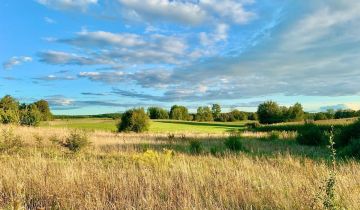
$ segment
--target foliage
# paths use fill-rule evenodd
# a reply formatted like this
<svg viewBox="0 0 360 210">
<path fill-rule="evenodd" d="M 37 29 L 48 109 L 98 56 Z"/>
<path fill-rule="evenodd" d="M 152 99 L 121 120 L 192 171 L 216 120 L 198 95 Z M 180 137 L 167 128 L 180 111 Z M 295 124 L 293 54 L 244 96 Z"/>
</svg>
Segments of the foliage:
<svg viewBox="0 0 360 210">
<path fill-rule="evenodd" d="M 170 119 L 179 120 L 188 120 L 189 118 L 189 116 L 188 109 L 184 106 L 173 105 L 170 110 Z"/>
<path fill-rule="evenodd" d="M 340 132 L 336 135 L 335 140 L 335 145 L 337 148 L 342 147 L 348 146 L 349 144 L 352 140 L 355 141 L 356 139 L 360 139 L 360 119 L 359 119 L 353 123 L 347 126 L 340 130 Z"/>
<path fill-rule="evenodd" d="M 0 123 L 7 124 L 19 124 L 23 125 L 34 126 L 38 125 L 41 120 L 47 120 L 51 119 L 52 114 L 51 114 L 49 106 L 47 101 L 43 100 L 38 101 L 33 104 L 22 104 L 20 105 L 18 101 L 14 98 L 8 95 L 7 95 L 0 99 Z"/>
<path fill-rule="evenodd" d="M 213 117 L 211 109 L 209 107 L 205 106 L 206 107 L 198 107 L 196 117 L 195 119 L 198 121 L 213 121 Z"/>
<path fill-rule="evenodd" d="M 159 107 L 149 107 L 147 111 L 150 118 L 151 119 L 169 119 L 169 113 L 165 110 Z"/>
<path fill-rule="evenodd" d="M 296 139 L 297 142 L 302 145 L 316 146 L 323 145 L 325 144 L 324 139 L 325 136 L 323 131 L 319 128 L 319 126 L 313 123 L 306 123 L 302 128 L 298 130 L 298 135 Z"/>
<path fill-rule="evenodd" d="M 25 108 L 24 106 L 20 112 L 20 123 L 21 125 L 32 126 L 38 126 L 40 122 L 43 117 L 42 113 L 38 110 L 38 107 L 34 104 L 30 104 L 32 105 L 26 105 Z"/>
<path fill-rule="evenodd" d="M 252 123 L 247 123 L 244 125 L 248 128 L 246 129 L 252 130 L 260 127 L 262 125 L 258 122 L 250 122 Z"/>
<path fill-rule="evenodd" d="M 259 118 L 259 122 L 263 124 L 269 124 L 282 122 L 282 112 L 280 107 L 276 102 L 270 101 L 268 101 L 263 103 L 258 106 L 257 114 Z"/>
<path fill-rule="evenodd" d="M 60 143 L 62 146 L 67 148 L 71 151 L 74 152 L 78 152 L 82 150 L 90 144 L 88 137 L 86 132 L 77 130 L 75 130 L 71 132 L 68 137 L 66 137 L 65 141 Z"/>
<path fill-rule="evenodd" d="M 231 135 L 226 139 L 224 143 L 227 148 L 232 151 L 239 151 L 244 150 L 244 147 L 241 141 L 241 137 L 240 136 L 235 134 L 235 135 L 233 134 Z"/>
<path fill-rule="evenodd" d="M 141 132 L 148 131 L 150 124 L 150 120 L 148 116 L 145 112 L 143 108 L 136 108 L 128 110 L 122 115 L 121 121 L 118 125 L 118 131 L 120 132 L 124 131 L 126 132 L 131 131 L 139 133 Z"/>
<path fill-rule="evenodd" d="M 200 154 L 202 152 L 203 148 L 201 142 L 197 140 L 192 140 L 191 142 L 190 140 L 189 149 L 192 155 L 193 154 Z"/>
<path fill-rule="evenodd" d="M 219 120 L 221 112 L 221 106 L 218 104 L 213 104 L 211 109 L 214 120 L 217 121 Z"/>
<path fill-rule="evenodd" d="M 300 121 L 303 120 L 305 116 L 304 113 L 302 105 L 299 103 L 297 103 L 292 106 L 288 108 L 284 106 L 280 106 L 275 102 L 271 101 L 267 101 L 259 105 L 258 108 L 257 113 L 260 123 L 266 124 L 270 124 L 282 122 Z"/>
<path fill-rule="evenodd" d="M 48 102 L 45 100 L 40 100 L 34 103 L 38 109 L 41 114 L 41 120 L 43 121 L 47 121 L 53 119 L 53 116 L 50 110 L 50 108 Z"/>
<path fill-rule="evenodd" d="M 8 109 L 10 110 L 0 110 L 0 123 L 7 124 L 19 124 L 20 119 L 19 112 L 18 110 L 14 110 Z"/>
</svg>

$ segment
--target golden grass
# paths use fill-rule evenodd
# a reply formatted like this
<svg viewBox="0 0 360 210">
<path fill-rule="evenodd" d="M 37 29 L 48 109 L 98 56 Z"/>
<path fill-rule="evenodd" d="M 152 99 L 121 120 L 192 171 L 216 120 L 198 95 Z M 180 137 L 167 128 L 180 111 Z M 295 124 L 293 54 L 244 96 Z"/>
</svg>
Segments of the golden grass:
<svg viewBox="0 0 360 210">
<path fill-rule="evenodd" d="M 0 154 L 0 208 L 10 208 L 15 206 L 28 209 L 40 207 L 59 209 L 322 209 L 321 202 L 315 199 L 320 187 L 329 174 L 329 167 L 325 160 L 312 159 L 308 157 L 295 155 L 295 150 L 316 149 L 286 143 L 291 140 L 266 141 L 253 139 L 243 142 L 250 152 L 237 154 L 227 153 L 219 158 L 208 154 L 194 155 L 179 150 L 174 153 L 168 150 L 163 151 L 170 143 L 174 146 L 182 143 L 186 145 L 187 139 L 177 136 L 172 144 L 166 134 L 117 134 L 97 131 L 89 134 L 93 146 L 79 154 L 72 154 L 50 142 L 49 138 L 54 135 L 60 138 L 69 135 L 69 130 L 61 129 L 15 127 L 14 132 L 22 137 L 26 145 L 21 151 L 8 154 L 4 153 Z M 360 165 L 357 161 L 340 162 L 337 168 L 337 179 L 336 192 L 339 205 L 347 209 L 360 209 Z M 216 146 L 226 135 L 214 135 L 186 134 L 186 138 L 196 138 L 208 143 L 214 141 Z M 270 156 L 253 154 L 252 149 L 257 149 L 270 152 L 281 145 L 283 151 Z M 140 151 L 134 147 L 139 144 L 149 144 L 160 145 L 158 150 L 155 146 L 146 152 Z M 44 140 L 40 145 L 35 142 L 34 134 L 41 136 Z M 246 133 L 249 137 L 256 138 L 269 134 L 257 134 Z M 9 127 L 0 126 L 1 129 Z"/>
</svg>

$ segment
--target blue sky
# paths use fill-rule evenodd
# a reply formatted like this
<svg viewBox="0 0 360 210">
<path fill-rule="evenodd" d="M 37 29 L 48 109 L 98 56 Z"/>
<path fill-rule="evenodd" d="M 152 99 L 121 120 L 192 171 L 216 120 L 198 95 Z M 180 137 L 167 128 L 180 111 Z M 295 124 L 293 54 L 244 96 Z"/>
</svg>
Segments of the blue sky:
<svg viewBox="0 0 360 210">
<path fill-rule="evenodd" d="M 227 110 L 233 108 L 250 111 L 254 111 L 259 103 L 272 99 L 286 106 L 300 101 L 307 111 L 316 111 L 334 107 L 360 109 L 360 0 L 319 0 L 315 1 L 269 0 L 2 0 L 0 4 L 0 86 L 0 95 L 11 94 L 21 101 L 30 102 L 43 98 L 49 101 L 55 114 L 92 114 L 122 111 L 133 107 L 162 106 L 168 108 L 173 104 L 185 105 L 194 110 L 197 106 L 219 103 Z"/>
</svg>

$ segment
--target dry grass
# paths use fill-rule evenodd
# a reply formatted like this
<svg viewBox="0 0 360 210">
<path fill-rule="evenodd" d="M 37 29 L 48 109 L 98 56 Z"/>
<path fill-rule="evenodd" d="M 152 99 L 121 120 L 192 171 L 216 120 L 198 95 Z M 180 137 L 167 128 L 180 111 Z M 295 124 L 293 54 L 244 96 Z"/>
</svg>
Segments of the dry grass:
<svg viewBox="0 0 360 210">
<path fill-rule="evenodd" d="M 212 156 L 208 153 L 194 156 L 185 151 L 188 139 L 196 138 L 202 141 L 204 145 L 218 145 L 223 141 L 224 135 L 207 135 L 193 134 L 179 135 L 172 139 L 163 134 L 118 134 L 103 132 L 94 132 L 89 134 L 93 146 L 79 154 L 73 154 L 48 141 L 52 136 L 63 137 L 69 135 L 69 130 L 61 129 L 16 127 L 13 131 L 21 136 L 26 146 L 16 153 L 0 154 L 0 208 L 11 208 L 15 206 L 22 208 L 33 209 L 40 207 L 59 209 L 322 209 L 321 202 L 315 199 L 320 187 L 329 173 L 328 163 L 323 159 L 312 158 L 310 153 L 325 153 L 319 148 L 303 147 L 295 144 L 286 136 L 281 140 L 271 140 L 267 141 L 255 139 L 270 134 L 250 133 L 243 134 L 251 138 L 243 142 L 249 151 L 237 154 L 227 153 L 219 157 Z M 336 192 L 339 205 L 347 209 L 360 209 L 360 164 L 354 160 L 338 164 Z M 147 145 L 151 150 L 144 152 L 137 147 Z M 40 143 L 35 141 L 35 134 L 44 140 Z M 163 151 L 162 148 L 173 148 L 175 153 L 168 150 Z"/>
</svg>

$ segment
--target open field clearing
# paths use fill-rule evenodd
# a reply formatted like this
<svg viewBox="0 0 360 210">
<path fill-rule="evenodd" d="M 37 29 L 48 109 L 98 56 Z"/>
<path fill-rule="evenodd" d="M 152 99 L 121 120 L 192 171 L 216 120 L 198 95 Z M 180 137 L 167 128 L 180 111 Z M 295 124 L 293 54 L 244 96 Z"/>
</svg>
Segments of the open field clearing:
<svg viewBox="0 0 360 210">
<path fill-rule="evenodd" d="M 171 132 L 176 133 L 188 132 L 193 133 L 222 133 L 235 130 L 244 129 L 246 123 L 251 121 L 231 122 L 199 122 L 187 121 L 165 120 L 153 120 L 150 124 L 149 132 L 154 133 L 167 133 Z M 41 126 L 44 127 L 67 128 L 72 128 L 93 130 L 116 131 L 116 126 L 119 122 L 119 120 L 107 119 L 85 118 L 87 119 L 76 119 L 56 120 L 48 122 L 42 122 Z"/>
<path fill-rule="evenodd" d="M 241 140 L 245 149 L 239 152 L 228 151 L 224 146 L 224 142 L 228 135 L 218 133 L 210 134 L 190 133 L 178 134 L 172 137 L 164 133 L 120 134 L 102 131 L 93 131 L 88 133 L 91 145 L 82 152 L 73 153 L 55 143 L 54 138 L 61 139 L 66 138 L 72 132 L 67 128 L 44 128 L 12 127 L 13 132 L 23 141 L 22 146 L 14 150 L 0 153 L 0 166 L 3 171 L 0 176 L 0 208 L 25 207 L 30 210 L 39 207 L 59 209 L 323 209 L 321 197 L 324 192 L 320 188 L 329 175 L 330 166 L 328 162 L 329 153 L 325 147 L 309 147 L 296 144 L 291 133 L 285 133 L 277 139 L 271 139 L 269 133 L 257 133 L 245 132 Z M 360 209 L 360 164 L 352 160 L 339 162 L 336 168 L 336 200 L 339 206 L 349 209 Z M 200 154 L 192 154 L 188 143 L 194 139 L 202 143 L 203 149 Z M 11 128 L 7 126 L 0 126 L 3 133 Z M 219 148 L 214 153 L 211 148 Z"/>
</svg>

